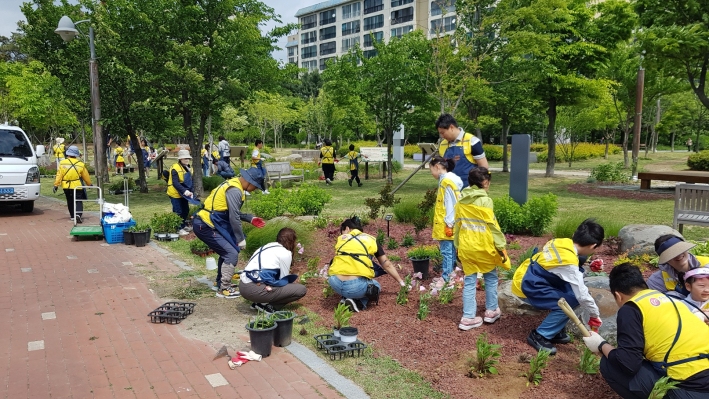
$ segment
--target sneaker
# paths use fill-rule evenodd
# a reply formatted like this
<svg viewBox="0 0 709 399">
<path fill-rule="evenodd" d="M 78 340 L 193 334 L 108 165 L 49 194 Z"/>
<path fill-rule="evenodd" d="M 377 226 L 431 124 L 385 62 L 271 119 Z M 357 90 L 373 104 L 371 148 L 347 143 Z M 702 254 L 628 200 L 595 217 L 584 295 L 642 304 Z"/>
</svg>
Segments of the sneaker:
<svg viewBox="0 0 709 399">
<path fill-rule="evenodd" d="M 211 288 L 215 292 L 219 290 L 219 288 L 217 282 L 214 282 Z"/>
<path fill-rule="evenodd" d="M 238 290 L 237 286 L 232 285 L 232 286 L 219 290 L 216 295 L 217 297 L 230 299 L 233 298 L 237 298 L 241 296 L 240 292 Z"/>
<path fill-rule="evenodd" d="M 480 317 L 470 318 L 462 317 L 459 324 L 458 328 L 464 331 L 465 331 L 482 326 L 484 320 Z"/>
<path fill-rule="evenodd" d="M 276 310 L 271 304 L 267 303 L 257 303 L 253 302 L 251 306 L 251 309 L 264 312 L 264 313 L 268 315 L 272 314 L 276 312 Z"/>
<path fill-rule="evenodd" d="M 352 187 L 352 179 L 348 179 L 349 186 Z"/>
<path fill-rule="evenodd" d="M 486 310 L 483 319 L 485 323 L 493 323 L 501 317 L 501 311 L 498 306 L 498 308 L 493 311 L 491 310 Z"/>
<path fill-rule="evenodd" d="M 179 236 L 185 236 L 189 234 L 190 233 L 185 230 L 186 229 L 182 229 L 178 231 Z"/>
<path fill-rule="evenodd" d="M 539 334 L 538 334 L 536 330 L 532 330 L 527 338 L 527 343 L 531 346 L 538 351 L 543 350 L 549 351 L 551 356 L 557 354 L 557 349 L 553 346 L 551 342 Z"/>
<path fill-rule="evenodd" d="M 74 218 L 70 218 L 69 220 L 73 222 L 74 220 Z"/>
<path fill-rule="evenodd" d="M 79 224 L 81 224 L 83 222 L 82 217 L 81 215 L 76 215 L 75 218 L 76 218 L 76 222 Z"/>
<path fill-rule="evenodd" d="M 191 226 L 187 226 L 182 229 L 187 232 L 188 232 L 188 233 L 193 231 L 193 228 Z"/>
<path fill-rule="evenodd" d="M 345 304 L 346 300 L 345 302 L 345 298 L 342 298 L 339 303 L 340 304 Z"/>
<path fill-rule="evenodd" d="M 362 187 L 363 185 L 363 183 L 358 183 L 358 187 Z"/>
<path fill-rule="evenodd" d="M 556 334 L 550 341 L 553 344 L 566 344 L 571 342 L 571 338 L 566 332 L 564 328 L 563 330 Z"/>
<path fill-rule="evenodd" d="M 252 195 L 249 193 L 251 192 L 246 191 L 245 190 L 245 195 L 248 196 Z"/>
<path fill-rule="evenodd" d="M 265 195 L 267 195 L 271 193 L 267 190 L 264 190 L 262 193 Z"/>
<path fill-rule="evenodd" d="M 357 306 L 360 305 L 361 307 L 361 302 L 358 301 L 354 299 L 347 298 L 346 300 L 345 298 L 345 303 L 352 312 L 356 313 L 360 311 L 360 308 Z"/>
</svg>

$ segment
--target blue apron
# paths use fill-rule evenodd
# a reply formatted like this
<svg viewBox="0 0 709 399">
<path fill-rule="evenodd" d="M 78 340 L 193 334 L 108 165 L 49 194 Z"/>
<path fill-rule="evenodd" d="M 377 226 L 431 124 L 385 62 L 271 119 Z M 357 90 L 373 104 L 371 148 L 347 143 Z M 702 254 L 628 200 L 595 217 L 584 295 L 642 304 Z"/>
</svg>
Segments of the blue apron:
<svg viewBox="0 0 709 399">
<path fill-rule="evenodd" d="M 521 288 L 528 302 L 535 307 L 540 309 L 559 310 L 558 299 L 564 297 L 572 309 L 580 305 L 570 284 L 542 267 L 536 260 L 537 259 L 533 257 L 523 278 Z"/>
<path fill-rule="evenodd" d="M 463 146 L 449 146 L 444 153 L 444 158 L 449 159 L 455 159 L 455 167 L 452 172 L 458 176 L 459 176 L 463 183 L 461 190 L 469 186 L 468 179 L 468 174 L 471 169 L 477 167 L 477 164 L 470 162 L 465 155 Z"/>
<path fill-rule="evenodd" d="M 244 274 L 255 283 L 261 283 L 275 287 L 282 287 L 297 280 L 298 275 L 292 274 L 281 278 L 280 274 L 280 270 L 272 269 L 262 269 L 261 262 L 261 253 L 267 249 L 274 248 L 272 247 L 260 248 L 257 254 L 252 255 L 251 259 L 246 263 L 248 264 L 256 257 L 258 257 L 258 261 L 259 269 L 252 271 L 245 271 Z"/>
<path fill-rule="evenodd" d="M 182 184 L 187 187 L 190 188 L 190 192 L 194 190 L 191 174 L 192 173 L 187 170 L 186 169 L 183 175 L 183 180 Z M 194 205 L 200 205 L 200 201 L 197 200 L 192 197 L 188 197 L 184 196 L 184 193 L 180 193 L 181 197 L 187 200 L 189 204 Z"/>
</svg>

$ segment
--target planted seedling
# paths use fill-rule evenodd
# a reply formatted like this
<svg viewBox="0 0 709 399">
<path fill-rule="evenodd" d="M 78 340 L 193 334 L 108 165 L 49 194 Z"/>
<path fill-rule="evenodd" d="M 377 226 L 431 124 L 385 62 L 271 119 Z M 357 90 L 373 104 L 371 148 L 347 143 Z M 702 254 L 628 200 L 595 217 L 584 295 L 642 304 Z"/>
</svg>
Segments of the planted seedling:
<svg viewBox="0 0 709 399">
<path fill-rule="evenodd" d="M 680 382 L 678 381 L 669 381 L 669 377 L 666 376 L 659 379 L 655 384 L 648 398 L 649 399 L 660 399 L 664 398 L 668 391 L 675 389 L 677 389 L 676 385 Z"/>
<path fill-rule="evenodd" d="M 273 327 L 275 323 L 272 318 L 260 309 L 256 318 L 250 325 L 252 329 L 257 329 L 261 330 L 266 329 Z"/>
<path fill-rule="evenodd" d="M 407 232 L 404 236 L 402 240 L 401 245 L 403 247 L 411 247 L 415 245 L 414 239 L 410 232 Z"/>
<path fill-rule="evenodd" d="M 600 358 L 593 354 L 593 352 L 586 347 L 584 347 L 581 356 L 579 365 L 577 367 L 578 370 L 586 374 L 597 374 L 599 370 L 600 364 Z"/>
<path fill-rule="evenodd" d="M 396 249 L 399 247 L 399 243 L 398 242 L 394 237 L 390 237 L 387 243 L 387 249 L 392 250 Z"/>
<path fill-rule="evenodd" d="M 419 306 L 417 317 L 420 320 L 424 320 L 430 312 L 429 306 L 432 299 L 431 293 L 426 292 L 421 294 L 420 293 Z"/>
<path fill-rule="evenodd" d="M 501 357 L 501 353 L 500 349 L 503 345 L 497 345 L 489 343 L 487 339 L 487 334 L 483 333 L 478 337 L 476 346 L 477 348 L 477 358 L 476 365 L 470 368 L 468 375 L 470 377 L 476 376 L 482 377 L 486 374 L 498 374 L 498 371 L 495 366 L 498 362 L 497 358 Z"/>
<path fill-rule="evenodd" d="M 353 313 L 346 304 L 341 303 L 335 308 L 334 317 L 335 324 L 334 329 L 338 330 L 344 327 L 349 326 L 349 321 Z"/>
<path fill-rule="evenodd" d="M 280 311 L 282 312 L 278 312 L 271 314 L 270 318 L 275 321 L 289 319 L 289 318 L 293 318 L 297 316 L 294 312 L 290 311 Z"/>
<path fill-rule="evenodd" d="M 377 244 L 382 245 L 384 245 L 386 239 L 386 235 L 384 231 L 382 229 L 378 229 L 377 232 L 376 240 Z"/>
<path fill-rule="evenodd" d="M 540 350 L 536 356 L 532 357 L 530 364 L 530 371 L 521 375 L 527 378 L 527 387 L 531 382 L 538 386 L 542 379 L 541 371 L 547 367 L 548 363 L 547 363 L 550 352 L 545 350 Z"/>
<path fill-rule="evenodd" d="M 400 291 L 397 295 L 396 302 L 399 305 L 405 305 L 409 302 L 408 296 L 411 284 L 412 279 L 411 275 L 407 275 L 404 279 L 404 285 L 400 287 Z"/>
<path fill-rule="evenodd" d="M 308 260 L 307 265 L 307 271 L 301 275 L 300 280 L 301 284 L 306 284 L 310 278 L 318 277 L 318 273 L 317 268 L 320 261 L 320 257 L 316 257 Z"/>
<path fill-rule="evenodd" d="M 438 295 L 439 303 L 443 304 L 447 304 L 452 302 L 455 290 L 455 288 L 456 287 L 447 285 L 443 289 L 439 290 Z"/>
</svg>

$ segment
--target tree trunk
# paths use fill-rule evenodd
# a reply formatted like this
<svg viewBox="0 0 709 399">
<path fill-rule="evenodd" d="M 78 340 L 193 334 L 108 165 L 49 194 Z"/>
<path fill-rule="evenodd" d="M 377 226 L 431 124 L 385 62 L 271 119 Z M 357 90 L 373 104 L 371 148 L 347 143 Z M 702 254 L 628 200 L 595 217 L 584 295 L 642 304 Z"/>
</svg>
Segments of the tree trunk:
<svg viewBox="0 0 709 399">
<path fill-rule="evenodd" d="M 671 152 L 674 152 L 675 136 L 675 131 L 671 132 Z"/>
<path fill-rule="evenodd" d="M 508 162 L 508 154 L 507 139 L 510 128 L 509 124 L 505 122 L 502 127 L 501 138 L 501 143 L 503 147 L 502 149 L 503 155 L 502 154 L 503 160 L 503 168 L 502 172 L 505 173 L 509 172 Z"/>
<path fill-rule="evenodd" d="M 655 123 L 652 130 L 653 131 L 652 150 L 653 153 L 656 153 L 657 149 L 658 134 L 657 129 L 657 124 L 658 126 L 661 120 L 661 101 L 658 97 L 657 101 Z"/>
<path fill-rule="evenodd" d="M 645 158 L 649 157 L 648 156 L 649 146 L 653 145 L 652 144 L 650 140 L 651 134 L 652 136 L 651 130 L 654 130 L 652 124 L 648 124 L 650 125 L 646 127 L 645 149 Z"/>
<path fill-rule="evenodd" d="M 140 193 L 148 193 L 147 180 L 145 175 L 145 171 L 144 167 L 142 150 L 140 146 L 140 143 L 134 129 L 128 116 L 124 116 L 124 123 L 128 131 L 130 142 L 135 151 L 136 162 L 138 164 L 139 180 Z"/>
<path fill-rule="evenodd" d="M 628 169 L 630 165 L 629 161 L 628 150 L 629 129 L 629 125 L 625 125 L 623 128 L 623 141 L 622 146 L 624 157 L 624 169 Z"/>
<path fill-rule="evenodd" d="M 391 132 L 387 131 L 385 132 L 387 140 L 387 156 L 388 160 L 387 181 L 388 184 L 393 184 L 392 165 L 392 155 L 393 129 Z"/>
<path fill-rule="evenodd" d="M 556 102 L 556 97 L 551 97 L 548 102 L 548 109 L 547 113 L 548 117 L 547 138 L 548 142 L 548 156 L 545 177 L 554 177 L 555 157 L 556 144 L 555 133 L 555 123 L 557 115 Z"/>
</svg>

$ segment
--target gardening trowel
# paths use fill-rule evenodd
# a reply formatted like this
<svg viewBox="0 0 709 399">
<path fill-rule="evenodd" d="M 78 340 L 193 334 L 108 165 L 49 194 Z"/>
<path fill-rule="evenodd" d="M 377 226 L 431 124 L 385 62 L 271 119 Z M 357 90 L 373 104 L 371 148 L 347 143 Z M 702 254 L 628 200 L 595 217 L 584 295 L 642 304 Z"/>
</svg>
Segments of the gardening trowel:
<svg viewBox="0 0 709 399">
<path fill-rule="evenodd" d="M 236 366 L 232 361 L 232 357 L 228 355 L 228 351 L 226 346 L 222 346 L 217 352 L 213 360 L 216 360 L 222 357 L 226 357 L 228 360 L 228 364 L 230 368 L 230 369 L 234 370 Z"/>
</svg>

